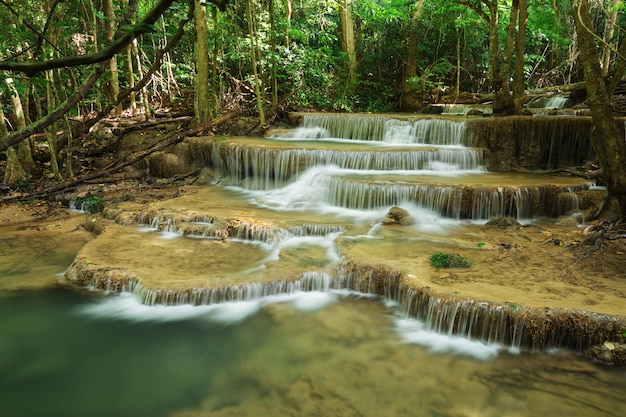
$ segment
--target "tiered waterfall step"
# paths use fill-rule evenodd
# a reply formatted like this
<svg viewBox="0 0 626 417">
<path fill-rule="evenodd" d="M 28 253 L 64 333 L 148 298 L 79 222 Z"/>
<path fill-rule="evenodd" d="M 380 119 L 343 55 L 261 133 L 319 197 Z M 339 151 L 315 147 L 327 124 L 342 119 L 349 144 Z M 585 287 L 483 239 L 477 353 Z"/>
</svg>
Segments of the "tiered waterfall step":
<svg viewBox="0 0 626 417">
<path fill-rule="evenodd" d="M 366 173 L 335 175 L 328 178 L 328 199 L 331 204 L 352 209 L 367 210 L 410 203 L 432 211 L 441 216 L 456 219 L 490 220 L 497 217 L 510 216 L 520 219 L 528 219 L 539 216 L 555 218 L 587 207 L 583 207 L 577 192 L 589 190 L 595 184 L 573 177 L 502 173 L 471 173 L 460 176 L 389 174 L 370 175 Z M 595 203 L 598 199 L 591 199 L 586 203 Z"/>
</svg>

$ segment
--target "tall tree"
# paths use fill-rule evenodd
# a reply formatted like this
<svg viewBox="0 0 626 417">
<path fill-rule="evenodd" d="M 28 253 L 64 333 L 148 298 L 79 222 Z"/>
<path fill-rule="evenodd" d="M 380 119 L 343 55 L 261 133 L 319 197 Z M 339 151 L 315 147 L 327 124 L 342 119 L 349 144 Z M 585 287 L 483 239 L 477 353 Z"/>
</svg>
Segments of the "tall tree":
<svg viewBox="0 0 626 417">
<path fill-rule="evenodd" d="M 352 89 L 358 80 L 357 69 L 357 61 L 352 13 L 351 0 L 340 0 L 339 4 L 342 35 L 342 47 L 343 51 L 346 56 L 347 82 L 346 93 L 350 94 Z"/>
<path fill-rule="evenodd" d="M 110 103 L 115 103 L 119 94 L 119 75 L 117 65 L 117 60 L 116 55 L 113 55 L 109 61 L 109 70 L 108 79 L 106 84 L 107 88 L 107 97 Z M 113 0 L 103 0 L 102 4 L 103 12 L 105 17 L 104 24 L 105 29 L 104 31 L 107 44 L 110 44 L 114 39 L 116 27 L 116 19 Z M 114 108 L 113 114 L 119 116 L 122 112 L 122 108 L 120 104 Z"/>
<path fill-rule="evenodd" d="M 593 24 L 590 17 L 588 4 L 587 0 L 571 0 L 572 9 L 576 30 L 579 52 L 579 58 L 583 68 L 585 77 L 587 94 L 587 101 L 594 123 L 594 129 L 590 138 L 600 164 L 607 178 L 609 194 L 617 198 L 622 209 L 622 213 L 626 213 L 626 142 L 618 130 L 611 108 L 610 98 L 607 91 L 602 71 L 600 58 L 596 43 L 597 36 L 593 30 Z"/>
<path fill-rule="evenodd" d="M 199 125 L 203 125 L 209 122 L 212 118 L 210 102 L 212 98 L 210 93 L 209 84 L 209 78 L 210 74 L 209 69 L 208 36 L 207 21 L 206 10 L 201 0 L 193 0 L 194 14 L 194 51 L 195 73 L 195 94 L 194 98 L 195 122 Z"/>
<path fill-rule="evenodd" d="M 417 65 L 419 38 L 418 24 L 422 13 L 424 0 L 417 0 L 413 6 L 413 13 L 410 20 L 408 28 L 409 36 L 409 42 L 406 57 L 406 63 L 404 68 L 404 72 L 402 88 L 401 106 L 403 110 L 413 110 L 418 109 L 421 105 L 421 100 L 418 101 L 412 93 L 413 89 L 409 80 L 417 75 Z"/>
<path fill-rule="evenodd" d="M 266 124 L 263 97 L 261 91 L 261 79 L 257 65 L 258 64 L 257 56 L 258 50 L 257 41 L 256 18 L 255 20 L 256 13 L 253 13 L 254 4 L 254 0 L 247 0 L 247 15 L 248 27 L 250 42 L 250 57 L 254 83 L 254 90 L 256 98 L 261 128 L 264 129 Z"/>
<path fill-rule="evenodd" d="M 528 17 L 528 4 L 527 0 L 519 0 L 518 27 L 517 36 L 515 42 L 515 55 L 513 79 L 512 85 L 513 89 L 513 99 L 516 110 L 521 110 L 524 105 L 524 95 L 526 78 L 524 69 L 525 61 L 526 32 Z"/>
</svg>

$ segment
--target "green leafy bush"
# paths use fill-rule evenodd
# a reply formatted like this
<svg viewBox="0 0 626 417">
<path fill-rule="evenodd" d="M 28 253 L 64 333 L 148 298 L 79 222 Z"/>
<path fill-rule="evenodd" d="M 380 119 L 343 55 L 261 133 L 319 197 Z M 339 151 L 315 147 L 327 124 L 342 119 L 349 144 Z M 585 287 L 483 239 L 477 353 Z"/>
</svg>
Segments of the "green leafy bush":
<svg viewBox="0 0 626 417">
<path fill-rule="evenodd" d="M 469 268 L 472 266 L 470 262 L 460 255 L 459 254 L 443 253 L 436 253 L 430 256 L 430 265 L 438 269 L 443 268 Z"/>
</svg>

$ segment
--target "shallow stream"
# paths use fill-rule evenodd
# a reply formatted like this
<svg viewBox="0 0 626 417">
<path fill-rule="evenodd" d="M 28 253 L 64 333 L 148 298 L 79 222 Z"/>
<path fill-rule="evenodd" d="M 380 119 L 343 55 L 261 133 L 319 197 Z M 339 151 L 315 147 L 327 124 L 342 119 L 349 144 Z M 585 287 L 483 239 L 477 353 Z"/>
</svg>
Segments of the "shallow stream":
<svg viewBox="0 0 626 417">
<path fill-rule="evenodd" d="M 47 280 L 51 284 L 47 290 L 2 290 L 0 301 L 0 415 L 29 417 L 116 416 L 299 416 L 623 416 L 626 412 L 626 371 L 622 368 L 609 367 L 569 352 L 559 351 L 537 353 L 523 352 L 426 331 L 418 321 L 404 318 L 384 299 L 343 292 L 312 292 L 262 298 L 254 301 L 201 306 L 144 306 L 127 294 L 80 293 L 54 284 L 57 277 L 49 272 L 54 261 L 60 273 L 68 262 L 67 255 L 51 250 L 46 258 L 33 259 L 18 273 L 22 282 Z M 14 244 L 15 261 L 25 254 Z"/>
<path fill-rule="evenodd" d="M 530 352 L 429 330 L 418 320 L 406 317 L 394 303 L 381 297 L 340 290 L 278 293 L 274 295 L 206 305 L 143 305 L 132 294 L 77 291 L 59 283 L 62 272 L 69 266 L 84 242 L 24 238 L 23 230 L 0 227 L 0 417 L 110 417 L 289 416 L 526 417 L 551 416 L 585 417 L 626 416 L 626 368 L 608 366 L 571 352 L 560 350 Z M 436 194 L 424 201 L 408 200 L 400 195 L 388 200 L 377 188 L 380 183 L 400 191 L 434 178 L 467 175 L 465 164 L 449 164 L 447 150 L 424 166 L 406 166 L 412 177 L 393 171 L 371 175 L 353 170 L 389 170 L 388 158 L 404 158 L 400 153 L 375 158 L 363 151 L 353 157 L 341 152 L 338 162 L 326 160 L 322 151 L 301 159 L 297 152 L 285 152 L 283 165 L 276 167 L 276 154 L 226 141 L 214 145 L 229 147 L 229 159 L 211 161 L 214 171 L 223 174 L 221 186 L 185 194 L 176 201 L 182 214 L 196 199 L 201 212 L 284 223 L 287 231 L 297 223 L 305 231 L 319 225 L 331 226 L 331 237 L 305 232 L 274 243 L 281 251 L 282 261 L 317 270 L 336 260 L 330 244 L 342 217 L 352 227 L 343 237 L 343 248 L 368 259 L 410 257 L 426 246 L 432 251 L 444 244 L 423 238 L 428 231 L 438 235 L 455 226 L 462 235 L 459 210 L 447 214 L 435 211 L 435 201 L 447 206 Z M 206 276 L 219 271 L 237 275 L 272 259 L 266 242 L 223 241 L 170 235 L 170 230 L 132 226 L 111 225 L 83 251 L 82 265 L 101 262 L 102 268 L 130 268 L 131 260 L 139 263 L 147 281 L 163 273 L 170 285 L 190 286 L 189 277 L 195 275 L 207 285 L 212 283 Z M 409 138 L 429 146 L 441 138 L 444 147 L 459 147 L 460 126 L 428 122 L 428 135 L 422 132 L 424 123 L 387 123 L 388 133 L 361 120 L 355 126 L 368 132 L 340 130 L 329 139 L 375 133 L 368 141 L 380 141 L 405 146 Z M 536 215 L 525 209 L 526 193 L 519 191 L 505 202 L 505 190 L 496 187 L 487 194 L 474 193 L 481 209 L 466 217 L 475 221 L 512 213 L 519 218 Z M 413 229 L 384 229 L 370 224 L 383 217 L 391 204 L 404 204 L 417 221 Z M 474 162 L 475 151 L 460 149 L 470 155 L 471 187 L 491 182 L 491 176 Z M 334 182 L 345 188 L 373 191 L 356 204 L 353 192 L 345 202 L 326 187 Z M 486 285 L 474 276 L 466 276 L 473 290 L 485 292 Z M 302 140 L 319 138 L 319 132 L 308 127 Z M 228 258 L 227 249 L 239 252 L 238 258 Z M 470 240 L 476 251 L 486 242 Z M 136 248 L 145 249 L 157 259 L 153 260 Z M 501 269 L 495 256 L 490 256 L 493 266 Z M 361 167 L 374 161 L 382 167 Z M 534 266 L 522 259 L 526 271 Z M 267 266 L 267 280 L 275 277 Z M 456 290 L 464 284 L 455 277 Z M 376 237 L 376 244 L 362 243 Z M 343 166 L 339 172 L 331 163 Z"/>
</svg>

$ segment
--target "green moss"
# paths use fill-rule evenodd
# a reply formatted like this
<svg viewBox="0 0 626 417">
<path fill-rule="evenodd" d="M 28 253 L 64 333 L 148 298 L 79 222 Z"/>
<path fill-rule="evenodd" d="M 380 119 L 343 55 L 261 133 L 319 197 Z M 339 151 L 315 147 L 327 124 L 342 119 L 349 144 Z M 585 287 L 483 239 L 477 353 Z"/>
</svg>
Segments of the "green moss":
<svg viewBox="0 0 626 417">
<path fill-rule="evenodd" d="M 430 265 L 438 269 L 443 268 L 469 268 L 472 266 L 470 262 L 460 255 L 459 254 L 443 253 L 436 253 L 430 256 Z"/>
</svg>

